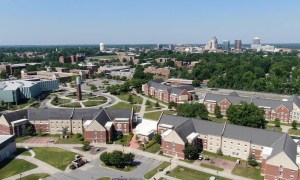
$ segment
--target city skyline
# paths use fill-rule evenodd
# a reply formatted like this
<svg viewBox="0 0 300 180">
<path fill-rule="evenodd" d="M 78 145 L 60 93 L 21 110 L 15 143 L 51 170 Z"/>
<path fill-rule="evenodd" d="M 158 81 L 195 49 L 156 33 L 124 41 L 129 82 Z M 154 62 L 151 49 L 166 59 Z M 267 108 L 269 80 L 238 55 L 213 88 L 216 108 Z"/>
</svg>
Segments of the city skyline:
<svg viewBox="0 0 300 180">
<path fill-rule="evenodd" d="M 96 1 L 71 1 L 69 0 L 62 2 L 55 0 L 46 0 L 42 1 L 34 0 L 24 0 L 20 1 L 12 0 L 2 0 L 0 3 L 0 16 L 6 18 L 0 18 L 0 23 L 3 25 L 0 30 L 0 45 L 62 45 L 85 44 L 98 44 L 102 42 L 106 44 L 184 44 L 206 44 L 215 35 L 221 43 L 224 40 L 230 40 L 230 42 L 241 39 L 243 44 L 251 44 L 254 37 L 261 37 L 262 44 L 275 43 L 300 43 L 300 37 L 298 34 L 300 28 L 299 22 L 300 12 L 296 10 L 300 3 L 294 0 L 284 1 L 272 1 L 271 7 L 269 1 L 260 1 L 256 0 L 241 3 L 236 0 L 232 0 L 228 2 L 217 1 L 213 2 L 200 1 L 189 1 L 188 3 L 180 1 L 161 1 L 142 2 L 134 0 L 125 2 L 117 0 L 100 2 Z"/>
</svg>

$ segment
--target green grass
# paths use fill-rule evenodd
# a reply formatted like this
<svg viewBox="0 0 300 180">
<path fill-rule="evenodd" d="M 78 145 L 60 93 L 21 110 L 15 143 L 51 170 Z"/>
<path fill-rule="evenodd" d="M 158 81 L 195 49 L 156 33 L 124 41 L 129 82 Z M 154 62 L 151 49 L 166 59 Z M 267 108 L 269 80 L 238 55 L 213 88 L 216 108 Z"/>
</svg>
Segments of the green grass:
<svg viewBox="0 0 300 180">
<path fill-rule="evenodd" d="M 181 161 L 192 164 L 196 161 L 195 160 L 185 159 L 180 159 L 180 161 Z"/>
<path fill-rule="evenodd" d="M 152 145 L 148 148 L 146 149 L 144 150 L 151 153 L 156 153 L 160 151 L 160 144 L 156 143 Z"/>
<path fill-rule="evenodd" d="M 157 101 L 160 103 L 168 106 L 168 103 L 158 99 L 151 97 L 148 96 L 148 98 L 152 100 Z"/>
<path fill-rule="evenodd" d="M 210 180 L 208 179 L 212 176 L 214 176 L 218 178 L 217 179 L 228 180 L 227 178 L 222 177 L 218 177 L 215 175 L 217 174 L 211 174 L 199 171 L 194 170 L 186 167 L 181 166 L 177 166 L 176 168 L 171 171 L 171 173 L 167 174 L 169 176 L 184 180 L 192 180 L 199 179 L 201 176 L 201 180 Z"/>
<path fill-rule="evenodd" d="M 1 160 L 0 167 L 0 179 L 2 179 L 18 174 L 22 173 L 26 171 L 28 171 L 37 167 L 37 166 L 24 160 L 20 159 L 6 159 L 2 161 Z"/>
<path fill-rule="evenodd" d="M 107 98 L 103 96 L 100 96 L 96 97 L 91 97 L 88 99 L 93 100 L 105 101 L 106 103 L 107 99 Z"/>
<path fill-rule="evenodd" d="M 219 156 L 215 153 L 210 152 L 206 151 L 203 151 L 201 154 L 204 156 L 209 156 L 210 157 L 222 159 L 236 162 L 236 160 L 239 159 L 234 157 L 228 156 L 224 156 L 226 155 L 220 156 Z"/>
<path fill-rule="evenodd" d="M 120 144 L 125 146 L 129 146 L 130 144 L 131 138 L 132 140 L 133 135 L 123 135 L 122 139 L 120 139 L 116 141 L 115 140 L 115 144 Z"/>
<path fill-rule="evenodd" d="M 63 171 L 64 171 L 69 164 L 74 160 L 76 154 L 72 152 L 64 150 L 59 148 L 49 147 L 35 147 L 31 149 L 36 153 L 35 159 L 36 158 L 49 164 Z"/>
<path fill-rule="evenodd" d="M 15 154 L 17 155 L 30 156 L 31 156 L 30 152 L 26 149 L 23 147 L 17 147 L 16 150 Z"/>
<path fill-rule="evenodd" d="M 70 99 L 66 99 L 58 98 L 58 103 L 54 102 L 54 100 L 51 101 L 51 104 L 56 106 L 62 104 L 70 103 L 72 101 Z"/>
<path fill-rule="evenodd" d="M 63 107 L 72 107 L 73 108 L 74 107 L 81 108 L 81 106 L 79 102 L 72 102 L 74 103 L 64 104 L 60 106 Z"/>
<path fill-rule="evenodd" d="M 166 168 L 170 165 L 170 162 L 165 162 L 167 161 L 164 162 L 157 167 L 145 174 L 144 177 L 146 179 L 151 179 L 158 171 L 160 169 L 164 170 Z"/>
<path fill-rule="evenodd" d="M 38 174 L 33 174 L 23 177 L 22 176 L 22 180 L 36 180 L 43 179 L 51 175 L 44 173 L 36 173 Z"/>
<path fill-rule="evenodd" d="M 209 120 L 216 122 L 220 122 L 223 123 L 227 122 L 227 120 L 223 118 L 209 117 Z"/>
<path fill-rule="evenodd" d="M 282 128 L 281 127 L 277 127 L 269 125 L 267 125 L 266 130 L 271 130 L 272 132 L 275 127 L 275 131 L 282 132 Z"/>
<path fill-rule="evenodd" d="M 124 102 L 119 102 L 119 103 L 109 107 L 109 109 L 129 109 L 133 108 L 136 112 L 139 112 L 141 107 L 136 105 L 134 105 Z"/>
<path fill-rule="evenodd" d="M 138 168 L 138 166 L 127 166 L 127 168 L 118 168 L 114 166 L 108 166 L 103 163 L 102 162 L 101 166 L 116 170 L 124 172 L 129 172 L 134 170 Z"/>
<path fill-rule="evenodd" d="M 105 103 L 105 101 L 87 101 L 82 103 L 87 107 L 97 106 Z"/>
<path fill-rule="evenodd" d="M 142 104 L 143 100 L 144 99 L 134 94 L 128 93 L 122 93 L 119 95 L 117 95 L 118 98 L 124 101 L 128 102 L 128 99 L 129 95 L 132 95 L 133 99 L 133 102 L 138 104 Z"/>
<path fill-rule="evenodd" d="M 76 137 L 76 135 L 74 135 L 71 137 L 66 139 L 62 139 L 60 138 L 54 143 L 57 144 L 82 144 L 83 140 L 84 140 L 83 137 Z"/>
<path fill-rule="evenodd" d="M 248 178 L 254 179 L 257 180 L 263 180 L 264 178 L 265 177 L 261 176 L 261 169 L 258 165 L 257 169 L 256 167 L 250 167 L 252 166 L 246 167 L 246 162 L 242 162 L 241 164 L 235 165 L 234 169 L 232 170 L 232 174 L 245 177 Z"/>
<path fill-rule="evenodd" d="M 149 119 L 158 121 L 163 111 L 157 111 L 155 112 L 145 113 L 144 116 L 145 119 Z"/>
<path fill-rule="evenodd" d="M 207 168 L 208 168 L 219 171 L 224 171 L 224 169 L 219 167 L 218 167 L 208 164 L 201 163 L 200 166 Z"/>
<path fill-rule="evenodd" d="M 27 140 L 33 137 L 29 136 L 24 136 L 22 137 L 16 138 L 16 143 L 19 143 Z"/>
<path fill-rule="evenodd" d="M 111 180 L 111 178 L 109 177 L 104 177 L 97 179 L 98 180 Z"/>
<path fill-rule="evenodd" d="M 292 128 L 288 130 L 288 134 L 299 135 L 300 135 L 300 130 L 296 129 L 292 129 Z"/>
</svg>

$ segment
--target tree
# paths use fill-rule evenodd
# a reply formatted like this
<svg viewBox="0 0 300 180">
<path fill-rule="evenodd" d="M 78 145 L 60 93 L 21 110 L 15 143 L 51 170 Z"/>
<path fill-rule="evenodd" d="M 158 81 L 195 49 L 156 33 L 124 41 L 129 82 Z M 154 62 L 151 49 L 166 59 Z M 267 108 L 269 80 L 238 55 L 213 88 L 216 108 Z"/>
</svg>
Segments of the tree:
<svg viewBox="0 0 300 180">
<path fill-rule="evenodd" d="M 202 83 L 198 80 L 194 80 L 193 79 L 192 84 L 194 87 L 199 87 L 201 84 Z"/>
<path fill-rule="evenodd" d="M 151 101 L 150 103 L 149 99 L 147 99 L 145 104 L 147 107 L 151 107 Z"/>
<path fill-rule="evenodd" d="M 297 128 L 297 122 L 295 120 L 291 122 L 293 123 L 291 124 L 292 128 L 296 130 Z"/>
<path fill-rule="evenodd" d="M 252 127 L 257 128 L 265 128 L 266 124 L 265 117 L 264 119 L 265 112 L 263 109 L 258 107 L 252 103 L 249 104 L 245 102 L 241 102 L 241 104 L 235 105 L 230 105 L 226 112 L 227 117 L 229 122 L 233 124 L 244 126 Z"/>
<path fill-rule="evenodd" d="M 92 84 L 90 84 L 90 87 L 92 91 L 98 90 L 97 89 L 96 85 Z"/>
<path fill-rule="evenodd" d="M 2 99 L 0 102 L 0 108 L 3 108 L 5 105 L 4 101 Z"/>
<path fill-rule="evenodd" d="M 176 103 L 173 101 L 171 101 L 170 103 L 169 101 L 168 108 L 171 109 L 174 107 L 176 108 L 177 107 L 177 103 Z"/>
<path fill-rule="evenodd" d="M 123 155 L 123 159 L 124 165 L 132 165 L 133 161 L 134 161 L 135 155 L 131 153 L 126 153 L 128 154 L 124 153 Z"/>
<path fill-rule="evenodd" d="M 2 71 L 1 71 L 0 75 L 0 79 L 7 79 L 8 77 L 8 75 L 6 71 L 4 70 Z"/>
<path fill-rule="evenodd" d="M 221 109 L 219 105 L 217 103 L 214 110 L 214 114 L 216 118 L 222 118 Z"/>
<path fill-rule="evenodd" d="M 82 151 L 83 150 L 84 151 L 88 151 L 89 149 L 90 142 L 88 141 L 83 141 Z"/>
<path fill-rule="evenodd" d="M 204 104 L 196 103 L 186 103 L 182 104 L 178 104 L 176 109 L 179 116 L 190 117 L 199 117 L 204 120 L 208 120 L 208 112 L 205 105 Z"/>
<path fill-rule="evenodd" d="M 110 160 L 110 153 L 109 153 L 105 151 L 105 152 L 100 155 L 100 160 L 106 165 L 110 166 L 111 165 Z"/>
<path fill-rule="evenodd" d="M 161 143 L 162 138 L 160 134 L 155 134 L 153 138 L 153 140 L 157 142 L 158 144 L 162 144 Z"/>
<path fill-rule="evenodd" d="M 223 152 L 222 152 L 221 148 L 219 148 L 216 153 L 218 156 L 223 156 Z"/>
<path fill-rule="evenodd" d="M 258 165 L 258 163 L 255 158 L 255 155 L 251 153 L 250 153 L 247 159 L 247 162 L 249 165 L 254 167 Z"/>
<path fill-rule="evenodd" d="M 160 103 L 159 105 L 158 101 L 156 101 L 155 106 L 156 108 L 160 108 Z"/>
<path fill-rule="evenodd" d="M 280 124 L 280 119 L 276 118 L 274 121 L 275 123 L 275 127 L 280 127 L 281 123 Z"/>
<path fill-rule="evenodd" d="M 114 151 L 110 153 L 105 152 L 100 155 L 100 160 L 105 163 L 105 165 L 118 167 L 119 168 L 123 168 L 123 167 L 132 165 L 133 161 L 134 161 L 135 155 L 131 153 L 127 153 L 127 154 L 120 151 L 114 150 L 116 151 Z"/>
<path fill-rule="evenodd" d="M 62 127 L 62 134 L 63 136 L 67 135 L 68 129 L 68 127 Z"/>
<path fill-rule="evenodd" d="M 130 94 L 128 97 L 127 101 L 130 103 L 133 103 L 134 100 L 132 95 Z"/>
<path fill-rule="evenodd" d="M 33 125 L 28 125 L 26 129 L 25 130 L 25 135 L 33 135 L 33 131 L 34 133 L 33 129 Z"/>
<path fill-rule="evenodd" d="M 198 155 L 199 151 L 195 146 L 189 145 L 183 150 L 183 151 L 185 155 L 185 158 L 188 159 L 193 160 L 198 159 L 199 155 L 199 153 Z"/>
<path fill-rule="evenodd" d="M 31 105 L 34 101 L 35 103 L 35 99 L 31 98 L 28 100 L 29 105 L 30 103 Z"/>
</svg>

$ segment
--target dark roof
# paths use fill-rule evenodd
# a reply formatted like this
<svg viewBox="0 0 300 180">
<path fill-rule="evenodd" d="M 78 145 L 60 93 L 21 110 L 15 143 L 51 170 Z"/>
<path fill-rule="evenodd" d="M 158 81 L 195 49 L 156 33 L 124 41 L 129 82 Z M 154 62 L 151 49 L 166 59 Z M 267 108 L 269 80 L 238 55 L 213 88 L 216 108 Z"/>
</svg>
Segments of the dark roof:
<svg viewBox="0 0 300 180">
<path fill-rule="evenodd" d="M 174 129 L 180 137 L 186 144 L 187 141 L 187 136 L 191 134 L 193 132 L 195 132 L 195 128 L 193 122 L 193 121 L 194 120 L 191 119 L 187 120 L 187 121 L 176 128 Z"/>
<path fill-rule="evenodd" d="M 251 102 L 251 98 L 247 97 L 243 97 L 230 95 L 214 94 L 208 93 L 206 94 L 204 99 L 207 100 L 213 100 L 217 102 L 218 103 L 219 103 L 225 99 L 226 99 L 231 102 L 229 103 L 236 104 L 240 104 L 241 102 L 245 102 L 249 103 Z"/>
<path fill-rule="evenodd" d="M 48 118 L 51 119 L 63 120 L 67 120 L 71 119 L 73 111 L 73 109 L 63 109 L 51 108 L 53 109 L 48 109 Z"/>
<path fill-rule="evenodd" d="M 11 143 L 15 141 L 15 135 L 0 135 L 0 150 L 4 149 L 6 147 Z"/>
<path fill-rule="evenodd" d="M 187 86 L 179 86 L 178 88 L 189 91 L 194 91 L 194 87 L 190 85 L 185 85 Z"/>
<path fill-rule="evenodd" d="M 267 158 L 270 159 L 280 153 L 283 152 L 295 163 L 296 163 L 297 149 L 297 145 L 291 137 L 286 133 L 283 136 L 277 140 L 273 145 L 273 149 L 271 155 Z"/>
<path fill-rule="evenodd" d="M 184 117 L 171 115 L 165 114 L 163 114 L 160 119 L 159 124 L 164 124 L 173 125 L 175 130 L 175 128 L 176 128 L 190 119 L 192 118 L 190 118 Z"/>
<path fill-rule="evenodd" d="M 270 131 L 262 129 L 248 127 L 235 125 L 229 124 L 227 124 L 223 134 L 223 137 L 245 141 L 252 142 L 250 143 L 255 144 L 270 147 L 282 136 L 283 136 L 283 133 L 274 131 Z"/>
<path fill-rule="evenodd" d="M 295 103 L 299 108 L 300 106 L 300 98 L 299 100 L 298 96 L 294 95 L 292 95 L 288 100 Z"/>
<path fill-rule="evenodd" d="M 157 83 L 163 83 L 164 81 L 164 80 L 160 78 L 158 79 L 157 79 L 150 80 Z"/>
<path fill-rule="evenodd" d="M 111 120 L 112 120 L 108 115 L 105 110 L 101 110 L 95 118 L 95 120 L 99 123 L 104 127 L 107 122 Z"/>
<path fill-rule="evenodd" d="M 23 109 L 25 110 L 20 110 L 12 112 L 11 112 L 4 114 L 3 115 L 8 122 L 11 123 L 13 121 L 19 120 L 22 119 L 27 118 L 27 109 Z"/>
<path fill-rule="evenodd" d="M 75 109 L 73 113 L 72 118 L 74 120 L 92 120 L 102 111 L 99 109 Z"/>
<path fill-rule="evenodd" d="M 209 134 L 214 135 L 221 136 L 225 123 L 221 123 L 210 121 L 197 119 L 193 119 L 193 121 L 195 128 L 196 132 L 203 134 Z"/>
<path fill-rule="evenodd" d="M 150 87 L 152 87 L 159 90 L 167 90 L 170 94 L 174 94 L 179 95 L 183 92 L 184 88 L 174 87 L 173 87 L 163 84 L 152 81 L 150 81 L 146 84 Z"/>
<path fill-rule="evenodd" d="M 131 118 L 132 114 L 132 110 L 128 109 L 104 109 L 110 118 L 112 120 L 116 118 Z"/>
<path fill-rule="evenodd" d="M 48 120 L 49 118 L 48 113 L 49 115 L 48 111 L 49 113 L 49 109 L 39 109 L 31 108 L 29 109 L 28 110 L 28 120 Z M 53 111 L 52 112 L 53 114 Z"/>
</svg>

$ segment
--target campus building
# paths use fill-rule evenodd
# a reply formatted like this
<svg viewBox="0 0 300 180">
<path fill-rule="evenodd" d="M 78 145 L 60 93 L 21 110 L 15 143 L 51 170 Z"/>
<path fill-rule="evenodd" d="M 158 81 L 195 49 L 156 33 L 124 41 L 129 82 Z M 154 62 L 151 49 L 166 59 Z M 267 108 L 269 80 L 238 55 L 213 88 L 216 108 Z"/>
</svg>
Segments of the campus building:
<svg viewBox="0 0 300 180">
<path fill-rule="evenodd" d="M 26 80 L 18 80 L 6 81 L 0 82 L 0 100 L 4 101 L 5 102 L 18 102 L 23 99 L 28 99 L 33 98 L 39 96 L 42 92 L 53 91 L 57 90 L 59 88 L 59 84 L 58 80 L 39 81 L 41 80 L 39 79 L 30 79 Z"/>
<path fill-rule="evenodd" d="M 174 87 L 163 84 L 164 82 L 156 80 L 152 80 L 142 86 L 142 90 L 145 95 L 148 95 L 153 96 L 153 97 L 166 102 L 170 102 L 183 103 L 189 101 L 191 101 L 194 97 L 195 99 L 194 93 L 194 89 L 192 86 L 188 86 Z"/>
<path fill-rule="evenodd" d="M 32 109 L 21 110 L 4 114 L 0 117 L 0 135 L 14 135 L 18 137 L 25 135 L 26 130 L 28 126 L 32 125 L 35 132 L 40 132 L 48 134 L 62 134 L 63 129 L 67 128 L 69 133 L 75 134 L 79 133 L 84 135 L 84 138 L 88 141 L 98 143 L 105 143 L 113 140 L 115 135 L 120 133 L 125 134 L 132 132 L 132 129 L 136 121 L 133 110 L 122 110 L 100 109 L 60 109 L 56 108 L 50 109 L 36 109 L 32 108 Z"/>
<path fill-rule="evenodd" d="M 265 99 L 257 97 L 245 97 L 239 96 L 235 91 L 227 95 L 221 94 L 215 94 L 207 93 L 204 98 L 203 102 L 207 109 L 210 113 L 214 113 L 214 108 L 215 110 L 216 105 L 219 105 L 221 109 L 221 113 L 225 116 L 227 110 L 231 104 L 236 105 L 242 102 L 253 103 L 257 106 L 265 110 L 265 119 L 268 121 L 272 121 L 277 118 L 286 123 L 290 123 L 295 120 L 295 121 L 300 122 L 300 100 L 295 94 L 288 99 L 283 100 Z"/>
<path fill-rule="evenodd" d="M 0 162 L 6 158 L 10 157 L 16 150 L 16 147 L 15 136 L 11 135 L 0 135 Z"/>
<path fill-rule="evenodd" d="M 300 148 L 298 148 L 296 143 L 288 134 L 279 132 L 247 127 L 209 121 L 198 119 L 162 114 L 157 126 L 157 133 L 162 135 L 162 143 L 161 148 L 164 155 L 175 157 L 181 159 L 185 158 L 183 151 L 187 145 L 192 145 L 198 147 L 199 149 L 215 153 L 220 149 L 224 155 L 239 158 L 243 160 L 247 160 L 249 154 L 254 154 L 257 160 L 262 163 L 261 170 L 262 175 L 268 180 L 283 179 L 281 180 L 294 179 L 299 179 L 299 170 L 300 158 L 297 152 Z"/>
</svg>

